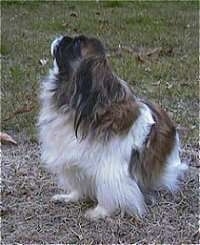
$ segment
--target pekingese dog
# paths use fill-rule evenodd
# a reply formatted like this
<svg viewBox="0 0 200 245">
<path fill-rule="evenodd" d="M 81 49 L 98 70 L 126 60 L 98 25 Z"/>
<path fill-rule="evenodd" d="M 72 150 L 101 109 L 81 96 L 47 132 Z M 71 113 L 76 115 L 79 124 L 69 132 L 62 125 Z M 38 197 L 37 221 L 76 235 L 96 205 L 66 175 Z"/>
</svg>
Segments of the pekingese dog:
<svg viewBox="0 0 200 245">
<path fill-rule="evenodd" d="M 56 175 L 59 183 L 66 193 L 53 196 L 54 201 L 74 202 L 87 197 L 97 201 L 97 206 L 86 211 L 86 217 L 93 219 L 103 218 L 119 211 L 142 216 L 145 212 L 145 193 L 151 190 L 155 190 L 163 187 L 173 191 L 177 189 L 180 177 L 187 166 L 180 161 L 179 152 L 179 141 L 175 126 L 164 110 L 157 105 L 141 100 L 135 96 L 130 86 L 113 72 L 106 57 L 105 48 L 99 40 L 82 35 L 74 38 L 67 36 L 62 36 L 51 43 L 51 53 L 53 57 L 53 67 L 42 83 L 40 98 L 42 103 L 39 118 L 39 131 L 42 153 L 42 160 L 50 171 Z"/>
</svg>

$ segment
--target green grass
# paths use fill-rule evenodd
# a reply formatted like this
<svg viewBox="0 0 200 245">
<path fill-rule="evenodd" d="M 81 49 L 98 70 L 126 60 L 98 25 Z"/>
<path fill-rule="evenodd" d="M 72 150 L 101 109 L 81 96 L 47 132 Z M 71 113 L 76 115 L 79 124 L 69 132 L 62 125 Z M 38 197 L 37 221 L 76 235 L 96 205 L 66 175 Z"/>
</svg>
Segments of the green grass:
<svg viewBox="0 0 200 245">
<path fill-rule="evenodd" d="M 151 48 L 161 47 L 164 49 L 173 48 L 172 55 L 163 54 L 156 58 L 149 59 L 144 63 L 139 63 L 133 55 L 123 51 L 121 57 L 115 56 L 109 58 L 114 70 L 118 75 L 132 84 L 137 94 L 154 101 L 158 102 L 169 111 L 173 113 L 173 119 L 182 126 L 189 129 L 188 133 L 184 135 L 183 140 L 184 144 L 189 143 L 196 144 L 198 140 L 198 104 L 199 100 L 198 75 L 198 29 L 198 2 L 194 1 L 138 2 L 123 2 L 119 1 L 105 2 L 74 2 L 70 1 L 60 2 L 38 2 L 10 1 L 1 3 L 2 12 L 1 53 L 2 122 L 2 127 L 4 131 L 11 130 L 20 131 L 24 130 L 34 139 L 36 133 L 35 126 L 38 110 L 38 94 L 39 82 L 46 73 L 51 65 L 51 61 L 49 49 L 50 43 L 56 35 L 67 33 L 71 35 L 81 33 L 98 37 L 110 48 L 116 48 L 119 44 L 136 47 Z M 9 117 L 17 110 L 33 104 L 32 112 L 20 113 L 8 120 L 4 120 Z M 50 63 L 43 67 L 39 64 L 39 59 L 47 57 Z M 160 85 L 154 84 L 160 80 Z"/>
</svg>

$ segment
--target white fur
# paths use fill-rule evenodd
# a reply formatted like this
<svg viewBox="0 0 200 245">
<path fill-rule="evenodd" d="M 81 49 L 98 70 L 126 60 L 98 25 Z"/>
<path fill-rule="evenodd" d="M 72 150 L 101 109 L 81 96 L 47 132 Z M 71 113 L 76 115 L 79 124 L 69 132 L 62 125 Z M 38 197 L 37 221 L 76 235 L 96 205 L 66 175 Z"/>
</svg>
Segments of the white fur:
<svg viewBox="0 0 200 245">
<path fill-rule="evenodd" d="M 175 145 L 171 153 L 168 157 L 166 161 L 167 162 L 165 170 L 162 176 L 161 177 L 159 185 L 162 187 L 166 187 L 170 190 L 172 191 L 176 191 L 178 189 L 179 185 L 179 179 L 177 178 L 182 177 L 182 176 L 187 169 L 188 167 L 185 163 L 181 163 L 181 161 L 179 155 L 179 139 L 177 134 L 176 136 L 176 140 Z"/>
<path fill-rule="evenodd" d="M 106 209 L 103 207 L 99 205 L 98 204 L 95 208 L 89 209 L 86 211 L 85 216 L 85 217 L 91 219 L 95 219 L 93 220 L 100 218 L 105 218 L 105 217 L 110 215 L 110 214 L 107 209 Z"/>
<path fill-rule="evenodd" d="M 63 37 L 64 36 L 61 36 L 57 38 L 52 42 L 51 47 L 51 54 L 53 57 L 53 52 L 55 48 L 59 43 L 61 41 Z"/>
<path fill-rule="evenodd" d="M 67 203 L 70 202 L 74 202 L 78 201 L 80 197 L 78 192 L 77 191 L 73 191 L 68 194 L 57 194 L 52 197 L 52 201 L 56 202 L 59 201 Z"/>
<path fill-rule="evenodd" d="M 146 111 L 138 118 L 138 122 L 133 126 L 128 135 L 124 138 L 117 136 L 105 145 L 100 142 L 91 142 L 86 137 L 86 140 L 81 142 L 75 137 L 72 125 L 67 123 L 68 119 L 60 116 L 55 118 L 48 117 L 49 113 L 49 107 L 48 110 L 48 116 L 43 109 L 40 121 L 44 122 L 43 118 L 47 119 L 51 122 L 41 126 L 40 135 L 42 142 L 42 161 L 46 163 L 47 167 L 59 176 L 59 181 L 63 188 L 64 188 L 70 192 L 75 190 L 79 192 L 81 196 L 89 196 L 92 198 L 97 198 L 99 204 L 111 212 L 112 212 L 119 208 L 124 209 L 130 213 L 137 213 L 141 216 L 144 211 L 144 203 L 142 193 L 134 180 L 129 177 L 128 169 L 131 152 L 133 146 L 139 148 L 142 144 L 149 132 L 152 121 L 148 124 L 148 120 L 145 127 L 145 122 L 141 125 L 142 118 L 146 119 L 145 115 Z M 134 138 L 135 131 L 138 132 L 138 137 Z M 55 113 L 52 112 L 53 117 Z"/>
<path fill-rule="evenodd" d="M 126 136 L 115 136 L 108 142 L 103 144 L 97 141 L 91 141 L 89 137 L 81 141 L 75 137 L 72 120 L 71 122 L 72 113 L 62 115 L 57 113 L 51 106 L 50 99 L 54 93 L 47 91 L 54 86 L 54 75 L 57 70 L 55 68 L 50 73 L 49 80 L 43 83 L 41 95 L 42 107 L 40 112 L 39 123 L 40 128 L 39 132 L 42 145 L 42 161 L 46 164 L 47 168 L 57 175 L 59 184 L 70 194 L 64 195 L 56 195 L 53 200 L 75 201 L 83 197 L 89 196 L 90 198 L 97 199 L 98 203 L 96 208 L 87 212 L 86 216 L 92 218 L 99 218 L 107 216 L 117 210 L 125 211 L 131 214 L 136 214 L 140 216 L 145 212 L 145 207 L 143 195 L 135 180 L 131 178 L 128 170 L 131 153 L 133 148 L 141 150 L 154 122 L 149 108 L 144 104 L 140 102 L 140 115 Z M 174 149 L 168 159 L 169 164 L 163 176 L 159 182 L 173 190 L 181 167 L 176 144 Z"/>
</svg>

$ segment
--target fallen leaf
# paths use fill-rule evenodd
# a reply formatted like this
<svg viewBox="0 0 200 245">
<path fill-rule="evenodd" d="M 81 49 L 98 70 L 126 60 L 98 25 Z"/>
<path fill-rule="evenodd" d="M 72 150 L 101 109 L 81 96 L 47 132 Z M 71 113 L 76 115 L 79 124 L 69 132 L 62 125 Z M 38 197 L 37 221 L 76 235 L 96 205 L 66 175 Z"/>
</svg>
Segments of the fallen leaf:
<svg viewBox="0 0 200 245">
<path fill-rule="evenodd" d="M 162 49 L 160 46 L 159 48 L 155 48 L 151 50 L 146 53 L 147 56 L 151 56 L 156 53 L 160 53 Z"/>
<path fill-rule="evenodd" d="M 159 53 L 160 56 L 164 56 L 164 55 L 168 56 L 172 56 L 174 51 L 175 50 L 171 47 L 167 47 L 169 48 L 162 48 Z"/>
<path fill-rule="evenodd" d="M 141 63 L 145 63 L 145 61 L 143 57 L 142 58 L 141 54 L 138 54 L 136 57 L 137 61 Z"/>
<path fill-rule="evenodd" d="M 45 59 L 40 59 L 39 61 L 40 65 L 42 65 L 43 66 L 47 64 L 48 60 L 47 58 L 43 58 Z"/>
<path fill-rule="evenodd" d="M 11 136 L 6 133 L 4 133 L 0 132 L 0 142 L 5 143 L 7 142 L 12 143 L 16 145 L 17 145 L 17 143 Z"/>
<path fill-rule="evenodd" d="M 72 17 L 78 17 L 78 13 L 76 12 L 71 12 L 70 15 Z"/>
<path fill-rule="evenodd" d="M 173 85 L 167 82 L 166 84 L 168 89 L 170 89 L 174 86 Z"/>
<path fill-rule="evenodd" d="M 63 22 L 62 25 L 64 27 L 68 27 L 69 25 L 69 23 L 67 23 Z"/>
<path fill-rule="evenodd" d="M 26 105 L 23 107 L 18 109 L 11 114 L 6 118 L 2 121 L 7 121 L 11 119 L 17 115 L 18 114 L 30 112 L 33 110 L 34 106 L 30 105 Z"/>
<path fill-rule="evenodd" d="M 158 82 L 154 82 L 151 84 L 157 86 L 161 84 L 161 80 L 156 81 Z"/>
<path fill-rule="evenodd" d="M 150 67 L 146 67 L 145 70 L 145 72 L 151 72 L 151 68 Z"/>
</svg>

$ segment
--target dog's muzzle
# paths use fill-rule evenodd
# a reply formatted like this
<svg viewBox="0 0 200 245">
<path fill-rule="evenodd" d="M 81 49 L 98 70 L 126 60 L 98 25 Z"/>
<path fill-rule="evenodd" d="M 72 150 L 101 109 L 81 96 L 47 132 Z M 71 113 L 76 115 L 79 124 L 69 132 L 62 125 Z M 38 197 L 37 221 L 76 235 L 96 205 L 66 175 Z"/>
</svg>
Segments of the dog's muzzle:
<svg viewBox="0 0 200 245">
<path fill-rule="evenodd" d="M 57 38 L 51 43 L 51 54 L 54 58 L 55 54 L 55 51 L 59 44 L 63 38 L 63 36 L 61 36 Z"/>
</svg>

